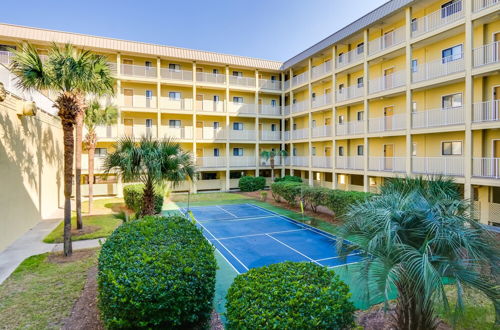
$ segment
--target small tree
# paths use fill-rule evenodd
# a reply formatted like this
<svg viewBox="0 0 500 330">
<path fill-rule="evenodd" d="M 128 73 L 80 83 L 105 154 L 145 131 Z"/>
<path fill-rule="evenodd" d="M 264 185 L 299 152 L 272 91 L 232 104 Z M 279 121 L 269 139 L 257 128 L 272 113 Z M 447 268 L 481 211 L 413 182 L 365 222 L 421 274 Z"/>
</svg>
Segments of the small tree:
<svg viewBox="0 0 500 330">
<path fill-rule="evenodd" d="M 278 150 L 280 151 L 272 150 L 270 151 L 265 150 L 261 151 L 260 156 L 266 160 L 266 161 L 269 160 L 270 161 L 271 173 L 271 178 L 273 183 L 274 181 L 274 174 L 275 162 L 275 158 L 279 156 L 284 157 L 286 157 L 288 154 L 286 150 Z"/>
</svg>

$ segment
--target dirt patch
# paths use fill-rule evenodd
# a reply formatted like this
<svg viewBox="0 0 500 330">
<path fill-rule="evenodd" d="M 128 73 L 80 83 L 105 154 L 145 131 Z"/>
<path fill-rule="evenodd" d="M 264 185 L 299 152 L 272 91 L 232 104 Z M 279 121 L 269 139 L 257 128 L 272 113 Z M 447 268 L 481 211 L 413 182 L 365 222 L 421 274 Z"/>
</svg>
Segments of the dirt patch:
<svg viewBox="0 0 500 330">
<path fill-rule="evenodd" d="M 64 256 L 63 252 L 58 252 L 50 253 L 48 257 L 48 262 L 52 263 L 59 264 L 70 262 L 74 262 L 79 260 L 84 259 L 93 255 L 96 253 L 96 249 L 81 249 L 83 250 L 79 250 L 73 251 L 72 255 L 68 257 Z"/>
<path fill-rule="evenodd" d="M 210 329 L 213 330 L 224 330 L 224 327 L 220 318 L 219 314 L 214 310 L 212 312 L 210 323 Z"/>
<path fill-rule="evenodd" d="M 71 232 L 72 236 L 79 236 L 93 233 L 101 229 L 102 228 L 98 226 L 86 225 L 81 229 L 72 228 Z"/>
</svg>

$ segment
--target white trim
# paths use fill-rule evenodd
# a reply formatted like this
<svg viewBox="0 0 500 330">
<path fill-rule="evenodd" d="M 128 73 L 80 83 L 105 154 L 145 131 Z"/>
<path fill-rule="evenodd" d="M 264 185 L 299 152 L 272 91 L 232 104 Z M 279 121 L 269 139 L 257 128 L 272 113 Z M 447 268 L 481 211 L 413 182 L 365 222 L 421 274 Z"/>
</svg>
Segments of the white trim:
<svg viewBox="0 0 500 330">
<path fill-rule="evenodd" d="M 441 152 L 440 156 L 450 157 L 459 157 L 463 156 L 464 152 L 464 143 L 463 139 L 460 139 L 456 140 L 441 140 Z M 450 155 L 444 155 L 443 152 L 443 143 L 447 143 L 445 142 L 461 142 L 461 153 L 457 155 L 452 154 Z"/>
<path fill-rule="evenodd" d="M 308 230 L 304 228 L 302 229 L 297 229 L 281 231 L 274 232 L 270 232 L 255 234 L 242 235 L 223 237 L 217 239 L 219 240 L 225 240 L 239 238 L 253 237 L 262 236 L 266 236 L 274 234 L 287 233 L 301 231 Z"/>
<path fill-rule="evenodd" d="M 224 209 L 220 206 L 219 205 L 215 205 L 215 206 L 223 211 L 236 218 L 238 218 L 238 216 L 237 216 L 231 212 L 228 211 Z"/>
<path fill-rule="evenodd" d="M 310 261 L 315 263 L 319 265 L 319 266 L 323 266 L 320 263 L 311 258 L 297 250 L 293 248 L 285 243 L 274 237 L 267 234 L 265 234 L 269 237 L 273 239 L 290 249 L 306 258 L 310 260 Z"/>
</svg>

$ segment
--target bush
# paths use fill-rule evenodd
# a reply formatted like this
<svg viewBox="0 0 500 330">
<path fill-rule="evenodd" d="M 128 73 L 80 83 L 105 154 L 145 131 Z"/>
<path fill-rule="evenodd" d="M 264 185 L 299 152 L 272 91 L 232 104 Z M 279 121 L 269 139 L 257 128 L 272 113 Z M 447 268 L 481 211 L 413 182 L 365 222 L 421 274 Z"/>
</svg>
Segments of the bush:
<svg viewBox="0 0 500 330">
<path fill-rule="evenodd" d="M 271 189 L 273 197 L 276 201 L 280 202 L 280 197 L 286 201 L 287 201 L 289 205 L 294 206 L 297 204 L 297 199 L 300 197 L 302 188 L 306 186 L 301 183 L 286 181 L 282 181 L 280 182 L 276 182 L 271 185 Z"/>
<path fill-rule="evenodd" d="M 275 178 L 274 182 L 297 182 L 302 183 L 302 179 L 300 177 L 296 176 L 292 176 L 286 175 L 288 176 L 280 177 Z"/>
<path fill-rule="evenodd" d="M 326 204 L 328 194 L 330 193 L 331 189 L 326 188 L 322 187 L 317 187 L 305 186 L 302 192 L 303 196 L 302 196 L 305 206 L 310 208 L 316 214 L 318 206 Z"/>
<path fill-rule="evenodd" d="M 374 195 L 370 193 L 352 191 L 334 190 L 330 190 L 326 197 L 325 206 L 334 212 L 336 217 L 342 217 L 348 210 L 350 206 L 358 202 L 361 202 Z"/>
<path fill-rule="evenodd" d="M 213 248 L 194 224 L 182 217 L 169 217 L 149 216 L 139 220 L 128 222 L 119 227 L 105 242 L 99 255 L 98 270 L 99 304 L 103 320 L 107 328 L 191 328 L 205 324 L 210 317 L 215 287 L 216 262 Z"/>
<path fill-rule="evenodd" d="M 239 187 L 241 191 L 247 192 L 261 190 L 265 188 L 266 181 L 264 177 L 259 177 L 245 176 L 239 179 Z"/>
<path fill-rule="evenodd" d="M 143 196 L 144 184 L 133 184 L 131 185 L 126 185 L 123 189 L 124 201 L 127 207 L 132 210 L 137 214 L 140 214 L 143 204 Z M 155 188 L 155 196 L 154 194 L 155 202 L 155 211 L 157 214 L 161 213 L 162 208 L 164 199 L 163 192 L 162 188 Z"/>
<path fill-rule="evenodd" d="M 228 328 L 233 329 L 346 329 L 354 325 L 354 314 L 355 308 L 350 299 L 349 287 L 337 277 L 334 272 L 312 263 L 284 262 L 250 270 L 246 273 L 236 277 L 228 292 L 226 305 L 227 313 Z"/>
</svg>

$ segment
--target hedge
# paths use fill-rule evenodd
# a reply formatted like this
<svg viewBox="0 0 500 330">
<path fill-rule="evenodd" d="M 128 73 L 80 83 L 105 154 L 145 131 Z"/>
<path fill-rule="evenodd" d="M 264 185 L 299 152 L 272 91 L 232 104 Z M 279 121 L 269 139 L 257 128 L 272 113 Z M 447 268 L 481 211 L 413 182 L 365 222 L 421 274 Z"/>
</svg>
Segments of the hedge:
<svg viewBox="0 0 500 330">
<path fill-rule="evenodd" d="M 312 263 L 285 262 L 251 269 L 246 273 L 237 276 L 228 291 L 226 304 L 228 329 L 346 329 L 354 326 L 354 316 L 355 308 L 350 299 L 351 295 L 348 287 L 333 271 Z"/>
<path fill-rule="evenodd" d="M 143 204 L 143 196 L 144 184 L 133 184 L 124 186 L 123 191 L 125 205 L 130 209 L 134 211 L 136 214 L 140 214 Z M 164 195 L 162 189 L 159 188 L 155 188 L 154 203 L 155 201 L 155 211 L 157 214 L 161 213 L 164 199 Z"/>
<path fill-rule="evenodd" d="M 302 196 L 305 206 L 310 208 L 313 212 L 317 212 L 318 206 L 324 206 L 326 203 L 328 194 L 330 194 L 332 190 L 327 188 L 321 187 L 317 187 L 307 186 L 302 189 Z"/>
<path fill-rule="evenodd" d="M 358 202 L 361 202 L 374 195 L 369 193 L 354 191 L 335 190 L 331 190 L 329 194 L 326 196 L 325 205 L 329 209 L 334 212 L 336 217 L 341 217 L 348 211 L 349 207 L 353 205 Z"/>
<path fill-rule="evenodd" d="M 290 182 L 297 182 L 302 183 L 302 178 L 297 176 L 293 176 L 285 175 L 287 176 L 279 177 L 275 178 L 274 182 L 281 182 L 285 181 Z"/>
<path fill-rule="evenodd" d="M 261 190 L 265 188 L 266 182 L 265 178 L 263 177 L 244 176 L 239 179 L 239 189 L 244 192 L 247 192 Z"/>
<path fill-rule="evenodd" d="M 115 230 L 102 247 L 98 262 L 98 286 L 99 306 L 106 328 L 191 328 L 204 326 L 210 317 L 215 289 L 216 262 L 213 248 L 194 224 L 182 217 L 170 217 L 148 216 L 141 219 L 125 223 Z"/>
<path fill-rule="evenodd" d="M 286 201 L 289 205 L 294 206 L 297 204 L 297 200 L 301 194 L 301 189 L 306 186 L 301 183 L 297 182 L 285 181 L 276 182 L 271 185 L 271 189 L 273 197 L 278 203 L 281 198 Z"/>
</svg>

